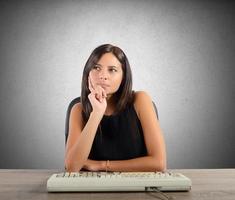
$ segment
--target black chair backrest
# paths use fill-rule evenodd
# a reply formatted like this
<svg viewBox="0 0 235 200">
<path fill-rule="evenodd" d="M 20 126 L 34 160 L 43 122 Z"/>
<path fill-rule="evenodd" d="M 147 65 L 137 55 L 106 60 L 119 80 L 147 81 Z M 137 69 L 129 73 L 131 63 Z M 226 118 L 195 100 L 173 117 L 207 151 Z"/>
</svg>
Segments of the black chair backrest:
<svg viewBox="0 0 235 200">
<path fill-rule="evenodd" d="M 80 102 L 80 97 L 76 97 L 78 98 L 73 99 L 70 103 L 67 110 L 65 124 L 65 145 L 67 142 L 67 140 L 69 132 L 69 123 L 70 115 L 72 108 L 75 104 Z M 157 117 L 157 119 L 159 119 L 158 112 L 157 108 L 154 102 L 152 101 Z"/>
<path fill-rule="evenodd" d="M 65 123 L 65 145 L 67 142 L 67 140 L 69 132 L 69 123 L 70 115 L 72 108 L 75 104 L 80 102 L 80 97 L 76 97 L 78 98 L 73 99 L 70 103 L 67 109 Z"/>
</svg>

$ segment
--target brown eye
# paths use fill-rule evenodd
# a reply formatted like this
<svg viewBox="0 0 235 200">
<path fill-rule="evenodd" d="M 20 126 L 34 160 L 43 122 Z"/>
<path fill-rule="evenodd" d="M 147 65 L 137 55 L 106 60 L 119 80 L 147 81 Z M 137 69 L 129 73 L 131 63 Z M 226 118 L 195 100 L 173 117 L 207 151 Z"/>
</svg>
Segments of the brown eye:
<svg viewBox="0 0 235 200">
<path fill-rule="evenodd" d="M 117 70 L 113 68 L 113 69 L 108 70 L 112 72 L 117 72 Z"/>
<path fill-rule="evenodd" d="M 92 68 L 99 71 L 100 69 L 100 67 L 96 65 Z"/>
</svg>

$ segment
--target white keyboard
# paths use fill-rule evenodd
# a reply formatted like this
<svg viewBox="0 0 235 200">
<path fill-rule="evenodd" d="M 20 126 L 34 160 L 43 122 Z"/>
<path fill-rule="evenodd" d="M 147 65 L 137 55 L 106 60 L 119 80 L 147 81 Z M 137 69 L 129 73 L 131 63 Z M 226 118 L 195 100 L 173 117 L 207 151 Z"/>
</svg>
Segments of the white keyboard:
<svg viewBox="0 0 235 200">
<path fill-rule="evenodd" d="M 164 191 L 187 191 L 191 189 L 192 182 L 189 178 L 179 173 L 163 172 L 165 173 L 157 172 L 73 172 L 71 173 L 66 172 L 62 173 L 54 174 L 47 180 L 47 188 L 48 192 L 90 192 L 94 191 L 98 192 L 125 191 L 153 191 L 157 190 Z"/>
</svg>

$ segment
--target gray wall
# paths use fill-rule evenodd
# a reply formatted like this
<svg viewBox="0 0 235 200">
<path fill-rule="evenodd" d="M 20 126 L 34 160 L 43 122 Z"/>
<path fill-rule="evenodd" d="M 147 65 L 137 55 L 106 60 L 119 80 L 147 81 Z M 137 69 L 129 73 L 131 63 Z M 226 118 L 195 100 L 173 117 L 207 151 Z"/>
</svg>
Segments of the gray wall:
<svg viewBox="0 0 235 200">
<path fill-rule="evenodd" d="M 235 13 L 235 4 L 230 1 L 143 1 L 51 1 L 1 1 L 0 6 L 0 156 L 0 168 L 54 168 L 63 169 L 64 153 L 64 123 L 67 106 L 71 99 L 80 95 L 80 86 L 83 67 L 92 50 L 99 45 L 105 43 L 111 43 L 119 46 L 127 53 L 133 72 L 134 90 L 146 90 L 157 104 L 159 110 L 161 126 L 164 132 L 167 148 L 169 168 L 212 168 L 235 167 L 235 137 L 234 133 L 235 127 L 235 109 L 234 105 L 235 95 L 234 67 L 235 59 Z"/>
</svg>

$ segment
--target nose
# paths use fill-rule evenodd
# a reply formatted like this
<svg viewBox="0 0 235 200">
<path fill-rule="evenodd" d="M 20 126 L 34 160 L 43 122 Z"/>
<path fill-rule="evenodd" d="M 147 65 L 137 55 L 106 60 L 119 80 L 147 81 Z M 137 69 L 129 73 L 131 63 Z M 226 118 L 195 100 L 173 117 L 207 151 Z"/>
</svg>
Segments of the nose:
<svg viewBox="0 0 235 200">
<path fill-rule="evenodd" d="M 108 76 L 106 72 L 104 71 L 106 70 L 101 70 L 99 76 L 100 79 L 103 80 L 107 80 L 108 77 L 106 76 Z"/>
</svg>

